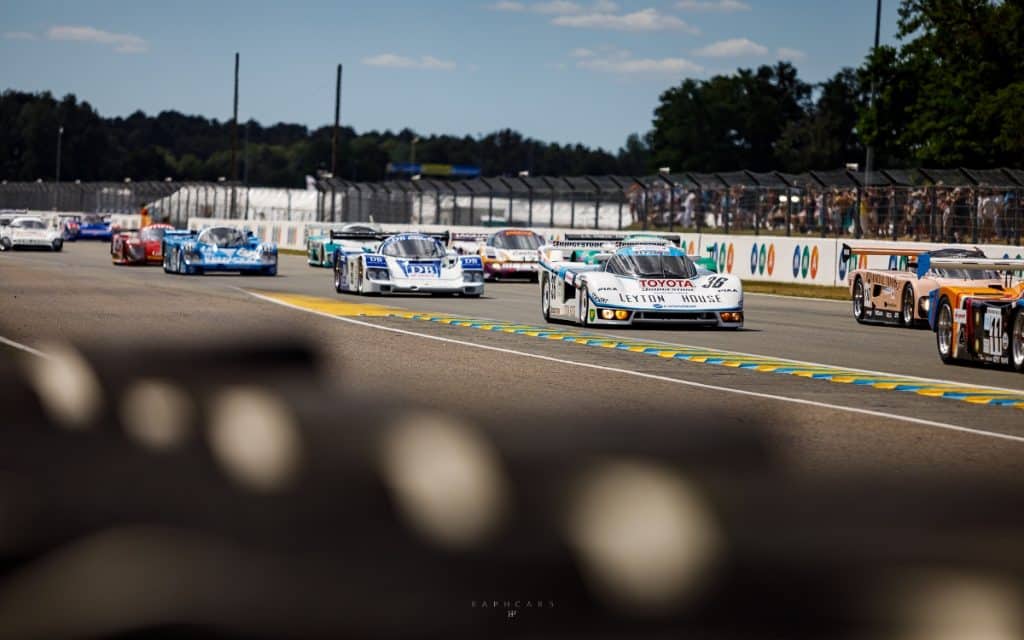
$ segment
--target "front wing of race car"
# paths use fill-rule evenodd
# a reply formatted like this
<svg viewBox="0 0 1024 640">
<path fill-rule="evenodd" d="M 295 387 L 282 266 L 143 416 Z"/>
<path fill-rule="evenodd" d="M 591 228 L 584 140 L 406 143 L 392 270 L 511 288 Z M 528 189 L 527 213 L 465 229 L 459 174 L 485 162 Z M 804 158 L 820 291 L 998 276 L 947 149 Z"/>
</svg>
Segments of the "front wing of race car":
<svg viewBox="0 0 1024 640">
<path fill-rule="evenodd" d="M 742 328 L 744 320 L 742 286 L 736 276 L 712 274 L 690 279 L 658 278 L 637 279 L 595 271 L 587 265 L 578 271 L 568 268 L 551 268 L 546 264 L 541 280 L 542 306 L 552 317 L 566 319 L 585 325 L 627 326 L 634 324 L 659 324 L 693 325 L 724 328 Z"/>
<path fill-rule="evenodd" d="M 349 291 L 365 294 L 397 294 L 406 293 L 459 294 L 473 297 L 480 296 L 484 290 L 483 266 L 479 257 L 475 256 L 450 257 L 443 260 L 402 260 L 377 254 L 339 254 L 336 261 L 335 272 L 335 286 L 338 291 Z"/>
</svg>

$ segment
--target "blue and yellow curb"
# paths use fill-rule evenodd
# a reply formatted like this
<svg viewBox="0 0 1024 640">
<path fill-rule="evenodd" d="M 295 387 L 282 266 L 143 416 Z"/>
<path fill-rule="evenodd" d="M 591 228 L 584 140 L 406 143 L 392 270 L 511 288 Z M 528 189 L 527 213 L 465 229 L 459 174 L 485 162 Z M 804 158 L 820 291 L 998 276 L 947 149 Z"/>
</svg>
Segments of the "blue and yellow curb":
<svg viewBox="0 0 1024 640">
<path fill-rule="evenodd" d="M 1024 391 L 990 388 L 952 382 L 941 382 L 902 375 L 878 373 L 825 365 L 810 364 L 781 358 L 738 353 L 715 349 L 662 344 L 595 334 L 568 327 L 564 329 L 493 320 L 470 318 L 459 315 L 411 311 L 390 307 L 292 294 L 261 292 L 260 295 L 292 306 L 340 317 L 388 317 L 431 322 L 456 327 L 498 332 L 595 347 L 613 349 L 677 360 L 792 376 L 835 383 L 915 394 L 921 396 L 957 400 L 977 405 L 1006 406 L 1024 409 Z"/>
</svg>

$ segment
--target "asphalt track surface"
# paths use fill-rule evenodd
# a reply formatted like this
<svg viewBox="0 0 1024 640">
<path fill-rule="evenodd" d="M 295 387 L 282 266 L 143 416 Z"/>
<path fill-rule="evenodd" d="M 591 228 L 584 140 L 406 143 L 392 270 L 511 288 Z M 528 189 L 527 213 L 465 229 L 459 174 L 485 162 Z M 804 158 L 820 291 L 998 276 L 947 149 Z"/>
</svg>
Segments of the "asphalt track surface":
<svg viewBox="0 0 1024 640">
<path fill-rule="evenodd" d="M 12 357 L 25 346 L 46 350 L 48 343 L 64 340 L 117 342 L 142 336 L 154 339 L 293 331 L 322 346 L 341 393 L 369 394 L 453 412 L 484 425 L 497 413 L 521 416 L 522 436 L 545 438 L 545 425 L 557 420 L 589 435 L 584 415 L 611 415 L 663 436 L 686 437 L 687 424 L 698 422 L 727 429 L 759 424 L 793 471 L 902 473 L 937 468 L 1017 479 L 1024 468 L 1024 408 L 994 406 L 758 370 L 579 344 L 575 328 L 542 323 L 536 284 L 489 283 L 484 299 L 409 297 L 362 298 L 334 293 L 329 270 L 308 267 L 302 257 L 281 255 L 280 275 L 274 278 L 216 275 L 188 277 L 166 275 L 158 268 L 111 266 L 106 244 L 78 242 L 59 253 L 17 252 L 0 254 L 0 358 Z M 928 378 L 937 386 L 995 387 L 994 397 L 1024 391 L 1023 375 L 991 368 L 943 366 L 938 360 L 931 332 L 855 324 L 847 304 L 747 294 L 745 330 L 737 332 L 678 329 L 591 330 L 630 343 L 663 343 L 671 353 L 723 350 L 851 369 Z M 553 335 L 495 330 L 489 323 L 444 322 L 448 314 L 457 318 L 499 321 L 505 325 L 550 328 Z"/>
</svg>

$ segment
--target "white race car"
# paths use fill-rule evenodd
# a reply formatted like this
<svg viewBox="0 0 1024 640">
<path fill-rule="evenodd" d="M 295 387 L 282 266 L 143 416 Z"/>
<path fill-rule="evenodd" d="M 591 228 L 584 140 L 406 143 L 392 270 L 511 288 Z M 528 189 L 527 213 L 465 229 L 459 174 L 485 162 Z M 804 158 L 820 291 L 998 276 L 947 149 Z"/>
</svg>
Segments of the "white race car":
<svg viewBox="0 0 1024 640">
<path fill-rule="evenodd" d="M 449 233 L 433 234 L 411 232 L 394 235 L 378 234 L 380 242 L 372 252 L 339 247 L 334 254 L 334 285 L 337 292 L 355 292 L 361 294 L 404 293 L 458 294 L 467 297 L 479 297 L 484 291 L 483 267 L 479 256 L 460 256 L 447 248 Z"/>
<path fill-rule="evenodd" d="M 54 227 L 39 217 L 27 216 L 12 218 L 9 225 L 0 226 L 0 250 L 8 250 L 16 248 L 44 248 L 60 252 L 64 243 L 62 230 Z"/>
<path fill-rule="evenodd" d="M 542 314 L 545 320 L 567 320 L 583 325 L 629 325 L 635 323 L 669 323 L 710 326 L 735 329 L 743 326 L 743 297 L 741 280 L 732 274 L 718 274 L 699 266 L 678 247 L 646 244 L 642 241 L 622 242 L 609 251 L 607 242 L 562 241 L 542 248 L 540 290 Z M 564 261 L 564 255 L 580 255 L 587 252 L 587 262 Z"/>
</svg>

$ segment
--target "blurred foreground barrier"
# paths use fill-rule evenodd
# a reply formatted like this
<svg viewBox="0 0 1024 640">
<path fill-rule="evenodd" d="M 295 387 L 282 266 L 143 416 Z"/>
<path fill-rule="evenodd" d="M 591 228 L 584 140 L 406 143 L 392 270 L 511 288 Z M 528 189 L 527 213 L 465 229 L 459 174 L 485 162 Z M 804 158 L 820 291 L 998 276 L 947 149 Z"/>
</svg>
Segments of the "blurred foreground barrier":
<svg viewBox="0 0 1024 640">
<path fill-rule="evenodd" d="M 760 428 L 724 429 L 675 415 L 653 425 L 582 415 L 571 426 L 552 419 L 540 440 L 509 416 L 484 425 L 378 398 L 354 397 L 326 377 L 314 347 L 291 337 L 269 337 L 195 345 L 88 345 L 0 363 L 0 401 L 5 417 L 0 442 L 0 638 L 144 637 L 409 637 L 1024 638 L 1024 480 L 1005 484 L 935 471 L 933 476 L 792 478 L 771 451 Z"/>
</svg>

